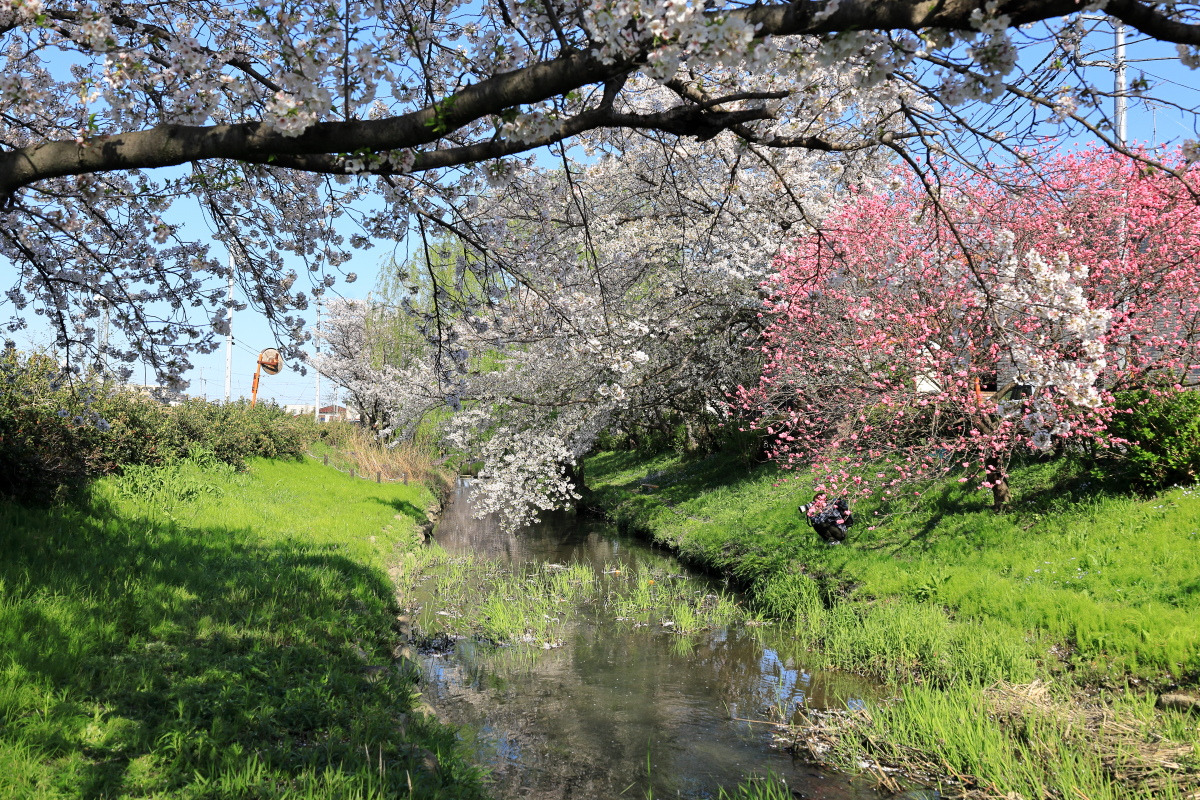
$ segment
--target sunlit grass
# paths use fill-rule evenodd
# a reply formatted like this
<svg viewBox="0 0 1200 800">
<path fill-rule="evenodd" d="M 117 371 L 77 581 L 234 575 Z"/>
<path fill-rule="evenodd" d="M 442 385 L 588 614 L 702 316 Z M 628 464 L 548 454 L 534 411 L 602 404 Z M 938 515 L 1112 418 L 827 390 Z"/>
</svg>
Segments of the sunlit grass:
<svg viewBox="0 0 1200 800">
<path fill-rule="evenodd" d="M 1009 514 L 993 514 L 988 497 L 951 480 L 890 504 L 859 502 L 847 545 L 829 548 L 800 518 L 795 507 L 812 497 L 805 476 L 784 475 L 768 466 L 749 471 L 730 458 L 688 462 L 671 455 L 647 460 L 624 452 L 591 457 L 586 466 L 594 501 L 621 525 L 676 549 L 685 559 L 729 576 L 745 587 L 756 613 L 785 623 L 817 663 L 874 675 L 891 684 L 895 697 L 800 736 L 820 735 L 827 746 L 817 757 L 848 770 L 875 761 L 943 781 L 959 776 L 965 783 L 943 787 L 988 796 L 1120 798 L 1185 797 L 1200 787 L 1200 731 L 1186 715 L 1154 709 L 1156 693 L 1126 688 L 1095 696 L 1097 686 L 1123 687 L 1125 681 L 1196 684 L 1200 673 L 1200 492 L 1178 487 L 1146 500 L 1089 484 L 1065 462 L 1037 463 L 1015 469 L 1016 502 Z M 1035 702 L 998 707 L 997 691 L 1015 685 L 1013 693 L 1051 685 L 1054 691 Z M 744 796 L 785 796 L 780 784 L 757 781 L 738 788 Z"/>
<path fill-rule="evenodd" d="M 0 503 L 0 796 L 73 797 L 421 797 L 477 795 L 479 779 L 461 759 L 452 731 L 413 712 L 413 677 L 389 667 L 395 642 L 395 602 L 385 569 L 398 551 L 420 543 L 412 521 L 431 498 L 421 487 L 359 482 L 316 464 L 257 461 L 246 476 L 184 464 L 166 483 L 176 489 L 204 481 L 214 488 L 181 500 L 105 479 L 81 505 L 40 511 Z"/>
<path fill-rule="evenodd" d="M 940 626 L 977 620 L 1017 641 L 1033 633 L 1039 659 L 1052 648 L 1075 668 L 1110 674 L 1189 676 L 1200 670 L 1200 495 L 1189 489 L 1174 489 L 1149 499 L 1060 488 L 1061 466 L 1040 464 L 1018 469 L 1012 482 L 1019 492 L 1013 513 L 992 514 L 988 497 L 950 482 L 902 504 L 861 503 L 847 547 L 827 547 L 800 520 L 795 507 L 810 497 L 803 478 L 780 484 L 784 476 L 767 466 L 750 474 L 720 459 L 686 465 L 671 457 L 638 464 L 625 454 L 607 454 L 588 461 L 592 487 L 619 523 L 646 531 L 693 560 L 737 577 L 772 614 L 791 618 L 804 630 L 819 636 L 829 611 L 844 599 L 860 601 L 853 623 L 869 632 L 873 615 L 891 618 L 896 625 Z M 660 488 L 654 492 L 634 491 L 649 474 Z M 989 668 L 975 670 L 983 680 L 1004 676 Z M 928 616 L 920 607 L 939 609 L 946 622 Z M 845 665 L 862 669 L 860 658 Z"/>
<path fill-rule="evenodd" d="M 1200 730 L 1184 712 L 1156 712 L 1152 698 L 1125 693 L 1080 702 L 1078 694 L 1037 682 L 1023 685 L 999 684 L 983 690 L 968 685 L 941 690 L 917 686 L 903 687 L 897 700 L 834 721 L 827 732 L 832 748 L 829 761 L 851 768 L 865 758 L 884 766 L 904 768 L 908 773 L 954 776 L 953 793 L 1011 794 L 1032 798 L 1183 798 L 1200 785 Z"/>
</svg>

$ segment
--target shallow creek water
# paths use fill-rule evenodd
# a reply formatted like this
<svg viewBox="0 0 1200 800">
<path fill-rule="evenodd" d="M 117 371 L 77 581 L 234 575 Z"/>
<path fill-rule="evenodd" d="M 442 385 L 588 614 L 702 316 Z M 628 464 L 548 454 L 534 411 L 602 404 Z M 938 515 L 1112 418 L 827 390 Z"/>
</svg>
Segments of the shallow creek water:
<svg viewBox="0 0 1200 800">
<path fill-rule="evenodd" d="M 421 655 L 425 698 L 441 718 L 463 727 L 478 760 L 492 771 L 492 795 L 501 798 L 708 798 L 753 776 L 776 775 L 798 796 L 816 798 L 874 798 L 869 782 L 821 771 L 793 758 L 777 746 L 775 721 L 803 710 L 857 704 L 873 687 L 855 676 L 810 669 L 786 635 L 768 626 L 729 625 L 684 637 L 656 624 L 636 627 L 595 609 L 578 615 L 563 633 L 561 647 L 541 651 L 488 645 L 466 637 L 456 640 L 452 650 Z M 659 568 L 696 582 L 701 591 L 719 591 L 721 586 L 691 572 L 670 555 L 617 532 L 611 524 L 581 516 L 559 515 L 512 535 L 503 533 L 494 519 L 475 520 L 470 513 L 466 486 L 459 486 L 435 532 L 434 541 L 449 552 L 503 561 L 520 570 L 531 562 L 590 564 L 596 571 Z M 424 593 L 417 627 L 436 628 L 437 598 Z"/>
</svg>

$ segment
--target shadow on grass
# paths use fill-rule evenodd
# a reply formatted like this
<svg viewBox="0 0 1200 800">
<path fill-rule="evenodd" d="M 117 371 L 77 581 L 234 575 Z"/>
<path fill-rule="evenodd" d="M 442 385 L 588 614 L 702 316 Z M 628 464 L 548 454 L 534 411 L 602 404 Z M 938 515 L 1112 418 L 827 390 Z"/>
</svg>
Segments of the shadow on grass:
<svg viewBox="0 0 1200 800">
<path fill-rule="evenodd" d="M 94 502 L 81 508 L 44 510 L 0 504 L 0 728 L 0 761 L 9 775 L 0 784 L 41 786 L 46 797 L 98 797 L 170 793 L 192 796 L 270 797 L 291 791 L 301 796 L 473 797 L 479 794 L 479 776 L 458 757 L 452 730 L 409 712 L 416 700 L 411 676 L 390 667 L 395 610 L 387 577 L 346 557 L 335 544 L 318 547 L 292 541 L 263 546 L 244 530 L 151 525 Z"/>
<path fill-rule="evenodd" d="M 923 490 L 919 498 L 906 495 L 890 500 L 867 498 L 852 504 L 857 521 L 846 544 L 856 550 L 885 553 L 900 558 L 950 545 L 980 548 L 1038 534 L 1037 525 L 1045 518 L 1082 508 L 1124 492 L 1111 481 L 1102 481 L 1082 462 L 1068 458 L 1046 459 L 1033 456 L 1014 463 L 1013 482 L 1015 501 L 1009 510 L 998 516 L 991 509 L 991 493 L 977 489 L 977 478 L 958 483 L 965 474 L 953 474 Z M 679 507 L 712 491 L 725 491 L 735 504 L 749 484 L 790 477 L 770 463 L 751 467 L 735 456 L 718 454 L 690 461 L 659 457 L 652 460 L 637 452 L 607 452 L 589 458 L 589 474 L 636 476 L 600 489 L 596 495 L 621 524 L 646 532 L 661 506 L 683 515 Z M 806 567 L 839 581 L 837 547 L 827 551 L 795 509 L 798 493 L 783 491 L 774 508 L 757 501 L 744 513 L 745 524 L 730 523 L 725 512 L 724 531 L 704 537 L 721 543 L 718 551 L 708 549 L 702 559 L 710 566 L 737 563 L 746 576 L 796 558 Z M 687 519 L 710 522 L 701 515 Z"/>
<path fill-rule="evenodd" d="M 368 499 L 374 500 L 393 509 L 399 514 L 405 515 L 419 524 L 426 522 L 427 518 L 425 511 L 408 501 L 394 498 L 390 499 L 381 497 L 373 497 Z"/>
<path fill-rule="evenodd" d="M 872 501 L 899 520 L 882 526 L 880 534 L 873 539 L 859 542 L 859 549 L 887 551 L 892 555 L 931 550 L 953 540 L 959 540 L 979 548 L 1002 544 L 997 540 L 1001 537 L 1009 544 L 1014 538 L 1037 537 L 1039 523 L 1057 516 L 1077 512 L 1110 499 L 1131 496 L 1130 488 L 1117 479 L 1103 477 L 1084 461 L 1063 457 L 1040 457 L 1035 455 L 1015 460 L 1009 483 L 1014 495 L 1009 507 L 997 514 L 992 508 L 992 493 L 975 488 L 979 477 L 958 472 L 925 489 L 920 500 L 888 509 L 884 503 Z M 963 477 L 970 479 L 961 484 L 957 479 Z"/>
<path fill-rule="evenodd" d="M 676 504 L 692 499 L 706 492 L 721 488 L 735 490 L 744 483 L 759 480 L 764 470 L 784 475 L 772 463 L 749 466 L 738 456 L 722 453 L 707 456 L 679 461 L 660 471 L 651 468 L 631 480 L 616 486 L 627 491 L 645 491 L 650 496 Z M 604 452 L 588 458 L 589 471 L 608 473 L 629 471 L 646 463 L 648 457 L 636 451 Z"/>
</svg>

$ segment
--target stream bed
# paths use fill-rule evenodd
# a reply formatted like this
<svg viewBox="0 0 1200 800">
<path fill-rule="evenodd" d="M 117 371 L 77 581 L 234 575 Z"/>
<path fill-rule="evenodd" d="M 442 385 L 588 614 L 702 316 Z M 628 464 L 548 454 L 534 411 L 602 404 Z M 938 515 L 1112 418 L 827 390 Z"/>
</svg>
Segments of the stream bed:
<svg viewBox="0 0 1200 800">
<path fill-rule="evenodd" d="M 855 707 L 876 688 L 858 676 L 812 669 L 785 633 L 750 620 L 711 626 L 683 636 L 663 614 L 616 618 L 610 604 L 581 607 L 546 644 L 497 645 L 475 636 L 444 636 L 441 645 L 420 650 L 424 697 L 442 719 L 462 727 L 477 760 L 491 771 L 492 795 L 499 798 L 713 798 L 752 777 L 782 779 L 792 796 L 815 798 L 876 798 L 872 780 L 825 772 L 787 754 L 776 723 L 810 709 Z M 674 581 L 704 602 L 731 594 L 718 583 L 691 571 L 666 552 L 618 532 L 603 520 L 567 514 L 550 515 L 540 524 L 506 535 L 494 519 L 474 519 L 465 482 L 457 488 L 434 534 L 434 542 L 451 555 L 499 562 L 516 571 L 572 564 L 591 566 L 598 580 L 639 574 L 644 588 L 649 574 Z M 414 596 L 415 632 L 429 634 L 455 612 L 446 610 L 436 592 L 418 589 Z"/>
</svg>

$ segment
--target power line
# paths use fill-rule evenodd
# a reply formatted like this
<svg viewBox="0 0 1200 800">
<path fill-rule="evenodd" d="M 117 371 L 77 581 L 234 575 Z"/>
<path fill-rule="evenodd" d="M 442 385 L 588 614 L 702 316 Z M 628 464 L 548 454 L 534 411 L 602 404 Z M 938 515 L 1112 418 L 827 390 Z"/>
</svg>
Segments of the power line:
<svg viewBox="0 0 1200 800">
<path fill-rule="evenodd" d="M 1184 84 L 1179 82 L 1145 70 L 1141 70 L 1144 74 L 1157 80 L 1188 90 L 1195 91 L 1196 86 Z"/>
</svg>

